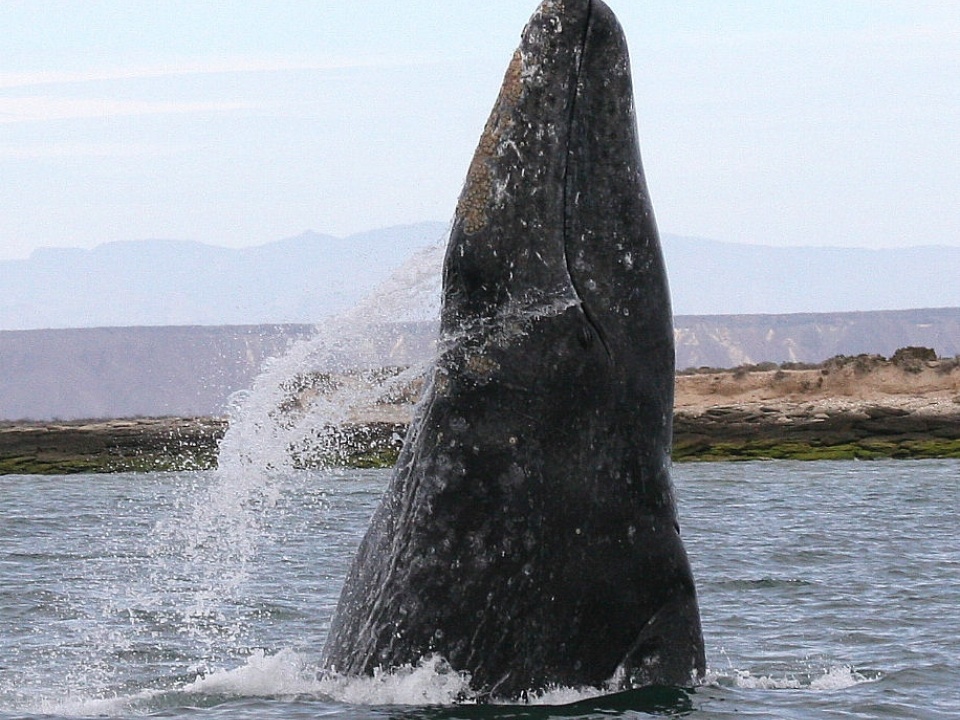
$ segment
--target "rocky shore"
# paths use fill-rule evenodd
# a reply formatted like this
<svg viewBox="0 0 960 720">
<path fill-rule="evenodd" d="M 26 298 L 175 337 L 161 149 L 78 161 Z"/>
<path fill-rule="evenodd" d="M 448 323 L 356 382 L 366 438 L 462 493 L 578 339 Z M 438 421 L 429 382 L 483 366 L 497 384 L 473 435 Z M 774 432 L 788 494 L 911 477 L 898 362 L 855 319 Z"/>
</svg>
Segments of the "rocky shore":
<svg viewBox="0 0 960 720">
<path fill-rule="evenodd" d="M 38 422 L 0 422 L 0 474 L 63 474 L 89 472 L 128 472 L 200 469 L 215 467 L 218 442 L 226 427 L 226 421 L 212 418 L 138 418 L 132 419 L 42 423 Z"/>
<path fill-rule="evenodd" d="M 674 460 L 821 459 L 852 459 L 960 457 L 960 359 L 939 359 L 921 348 L 907 348 L 890 359 L 872 355 L 834 358 L 819 366 L 773 365 L 745 366 L 731 370 L 703 369 L 683 373 L 677 376 L 674 428 Z M 215 467 L 217 445 L 226 427 L 225 420 L 206 418 L 148 418 L 140 419 L 60 423 L 0 423 L 0 473 L 53 473 L 199 469 Z M 361 414 L 347 432 L 352 450 L 339 461 L 354 466 L 388 466 L 395 460 L 410 406 L 380 407 Z"/>
</svg>

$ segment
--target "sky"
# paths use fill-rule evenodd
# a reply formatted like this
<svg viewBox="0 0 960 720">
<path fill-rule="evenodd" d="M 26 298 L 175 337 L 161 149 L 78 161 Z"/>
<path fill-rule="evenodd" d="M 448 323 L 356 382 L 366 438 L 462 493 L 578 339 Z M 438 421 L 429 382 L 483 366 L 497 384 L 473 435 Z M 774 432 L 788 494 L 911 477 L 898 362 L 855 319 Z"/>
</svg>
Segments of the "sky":
<svg viewBox="0 0 960 720">
<path fill-rule="evenodd" d="M 0 260 L 25 258 L 37 247 L 91 247 L 107 242 L 156 238 L 194 240 L 230 247 L 258 245 L 312 230 L 337 236 L 398 224 L 451 219 L 470 158 L 524 24 L 538 3 L 534 0 L 351 0 L 153 0 L 0 0 Z M 751 244 L 880 247 L 960 244 L 960 2 L 951 0 L 607 0 L 624 26 L 631 52 L 644 165 L 661 232 Z"/>
</svg>

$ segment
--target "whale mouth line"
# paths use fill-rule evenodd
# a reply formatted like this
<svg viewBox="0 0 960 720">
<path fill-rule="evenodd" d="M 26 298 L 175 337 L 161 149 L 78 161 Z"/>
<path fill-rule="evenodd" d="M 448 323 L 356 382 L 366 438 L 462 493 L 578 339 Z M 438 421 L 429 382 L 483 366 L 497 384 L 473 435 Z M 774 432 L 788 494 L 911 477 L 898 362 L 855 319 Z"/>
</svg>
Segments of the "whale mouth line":
<svg viewBox="0 0 960 720">
<path fill-rule="evenodd" d="M 569 171 L 573 138 L 584 58 L 588 48 L 588 42 L 594 10 L 594 0 L 588 0 L 586 16 L 572 79 L 573 95 L 570 105 L 567 126 L 566 155 L 564 163 L 563 181 L 563 208 L 562 231 L 563 253 L 565 268 L 573 294 L 588 326 L 599 340 L 608 358 L 613 358 L 611 346 L 599 321 L 587 303 L 575 277 L 570 247 L 570 221 L 571 213 L 579 200 L 579 192 L 571 198 Z"/>
</svg>

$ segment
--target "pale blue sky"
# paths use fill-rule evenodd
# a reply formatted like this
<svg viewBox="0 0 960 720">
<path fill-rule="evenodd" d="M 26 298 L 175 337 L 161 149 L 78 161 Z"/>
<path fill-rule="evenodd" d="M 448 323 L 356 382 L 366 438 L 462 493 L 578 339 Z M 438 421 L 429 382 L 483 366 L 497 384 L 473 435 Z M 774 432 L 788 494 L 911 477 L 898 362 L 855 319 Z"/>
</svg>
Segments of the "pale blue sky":
<svg viewBox="0 0 960 720">
<path fill-rule="evenodd" d="M 41 245 L 90 247 L 105 242 L 159 237 L 197 240 L 228 246 L 260 244 L 309 230 L 342 234 L 407 222 L 450 219 L 471 154 L 523 25 L 537 4 L 534 0 L 286 1 L 0 0 L 0 259 L 22 258 Z M 631 49 L 644 160 L 661 230 L 747 244 L 881 246 L 960 243 L 960 3 L 954 0 L 609 0 L 624 26 Z"/>
</svg>

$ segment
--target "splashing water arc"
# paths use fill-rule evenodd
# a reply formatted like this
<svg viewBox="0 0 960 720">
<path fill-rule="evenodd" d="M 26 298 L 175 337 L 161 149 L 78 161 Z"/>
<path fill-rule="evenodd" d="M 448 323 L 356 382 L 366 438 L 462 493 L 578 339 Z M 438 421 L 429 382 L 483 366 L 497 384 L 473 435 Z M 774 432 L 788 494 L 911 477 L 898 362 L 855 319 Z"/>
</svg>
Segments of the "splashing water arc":
<svg viewBox="0 0 960 720">
<path fill-rule="evenodd" d="M 270 360 L 249 390 L 238 394 L 233 399 L 229 426 L 219 449 L 219 469 L 228 475 L 278 475 L 304 467 L 338 466 L 356 449 L 343 429 L 377 415 L 378 408 L 396 406 L 397 394 L 409 391 L 409 386 L 420 379 L 432 360 L 439 313 L 441 246 L 437 244 L 420 250 L 354 309 L 319 324 L 314 335 L 293 344 L 283 356 Z M 401 408 L 399 419 L 406 423 L 410 418 Z"/>
</svg>

